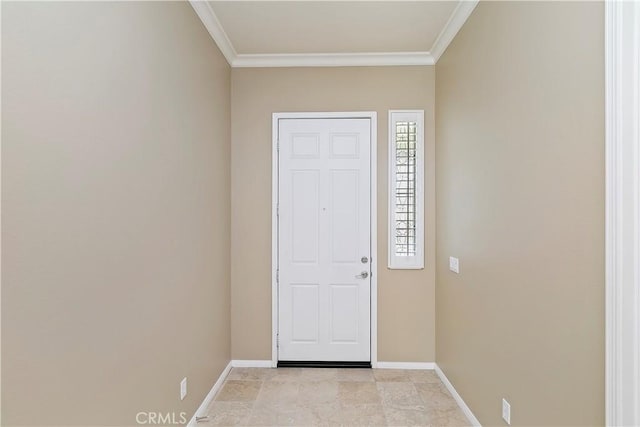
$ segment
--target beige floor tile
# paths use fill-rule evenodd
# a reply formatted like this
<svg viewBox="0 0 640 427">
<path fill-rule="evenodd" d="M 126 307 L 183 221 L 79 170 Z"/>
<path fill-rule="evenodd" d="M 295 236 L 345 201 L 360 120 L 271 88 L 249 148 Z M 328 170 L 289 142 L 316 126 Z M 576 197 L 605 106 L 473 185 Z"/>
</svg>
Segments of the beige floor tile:
<svg viewBox="0 0 640 427">
<path fill-rule="evenodd" d="M 373 369 L 373 373 L 376 381 L 381 382 L 407 382 L 411 381 L 408 374 L 408 371 L 404 370 L 388 369 Z"/>
<path fill-rule="evenodd" d="M 295 405 L 297 402 L 300 386 L 299 382 L 287 382 L 265 381 L 256 400 L 262 403 L 279 403 L 283 404 L 285 403 Z"/>
<path fill-rule="evenodd" d="M 302 380 L 301 375 L 302 369 L 298 368 L 276 368 L 271 376 L 267 379 L 268 381 L 287 382 L 298 382 Z"/>
<path fill-rule="evenodd" d="M 256 402 L 250 416 L 249 416 L 247 425 L 252 426 L 291 426 L 296 425 L 296 417 L 298 412 L 298 408 L 295 404 L 287 403 Z"/>
<path fill-rule="evenodd" d="M 267 368 L 233 368 L 230 373 L 228 377 L 229 380 L 241 380 L 258 381 L 262 381 L 266 379 L 271 377 L 274 373 L 275 369 Z"/>
<path fill-rule="evenodd" d="M 387 422 L 385 416 L 382 406 L 379 404 L 357 404 L 353 405 L 342 405 L 341 411 L 336 412 L 331 419 L 332 425 L 339 426 L 385 426 Z"/>
<path fill-rule="evenodd" d="M 302 405 L 307 404 L 312 404 L 338 402 L 338 382 L 334 381 L 312 381 L 310 382 L 301 382 L 300 385 L 298 397 L 298 403 Z"/>
<path fill-rule="evenodd" d="M 459 407 L 454 407 L 447 409 L 442 409 L 428 410 L 427 412 L 432 426 L 453 427 L 466 427 L 471 426 L 468 420 Z"/>
<path fill-rule="evenodd" d="M 300 381 L 312 381 L 331 380 L 335 380 L 337 376 L 338 369 L 330 368 L 302 368 L 300 372 Z"/>
<path fill-rule="evenodd" d="M 400 409 L 417 409 L 424 410 L 425 408 L 423 401 L 420 396 L 413 383 L 409 382 L 378 382 L 377 387 L 380 394 L 383 406 L 387 406 Z"/>
<path fill-rule="evenodd" d="M 219 401 L 214 401 L 210 406 L 207 413 L 208 419 L 205 424 L 208 426 L 230 426 L 247 425 L 253 406 L 253 402 L 241 402 Z"/>
<path fill-rule="evenodd" d="M 416 383 L 415 387 L 423 402 L 426 408 L 439 409 L 445 409 L 458 408 L 457 404 L 445 386 L 441 383 Z"/>
<path fill-rule="evenodd" d="M 411 370 L 407 372 L 409 377 L 414 383 L 441 383 L 440 379 L 434 370 Z"/>
<path fill-rule="evenodd" d="M 379 394 L 375 383 L 371 382 L 338 382 L 338 398 L 340 403 L 344 405 L 357 404 L 377 404 L 381 403 Z"/>
<path fill-rule="evenodd" d="M 234 368 L 208 410 L 209 422 L 204 425 L 281 426 L 403 426 L 460 427 L 469 425 L 468 421 L 446 388 L 433 371 L 305 368 L 260 369 L 256 368 Z"/>
<path fill-rule="evenodd" d="M 295 425 L 304 426 L 334 426 L 333 418 L 340 410 L 340 405 L 334 401 L 328 403 L 310 404 L 300 405 L 295 416 Z"/>
<path fill-rule="evenodd" d="M 370 382 L 375 381 L 372 369 L 338 369 L 336 377 L 338 381 L 347 381 Z"/>
<path fill-rule="evenodd" d="M 425 410 L 409 409 L 400 409 L 388 407 L 383 407 L 388 427 L 389 426 L 429 426 L 436 427 L 431 423 L 431 419 Z"/>
<path fill-rule="evenodd" d="M 227 380 L 215 399 L 217 401 L 254 401 L 258 395 L 263 382 L 256 381 Z"/>
</svg>

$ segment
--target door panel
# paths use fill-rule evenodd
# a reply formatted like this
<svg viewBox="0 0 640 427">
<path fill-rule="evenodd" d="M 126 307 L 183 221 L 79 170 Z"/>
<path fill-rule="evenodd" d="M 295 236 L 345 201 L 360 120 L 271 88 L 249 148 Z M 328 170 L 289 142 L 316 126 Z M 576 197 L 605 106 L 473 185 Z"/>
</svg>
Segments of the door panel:
<svg viewBox="0 0 640 427">
<path fill-rule="evenodd" d="M 297 202 L 291 206 L 291 262 L 296 264 L 307 263 L 318 264 L 319 238 L 319 171 L 312 170 L 306 171 L 295 170 L 290 172 L 290 178 L 292 186 L 291 190 L 292 196 Z"/>
<path fill-rule="evenodd" d="M 279 360 L 294 361 L 370 361 L 370 160 L 371 123 L 369 119 L 280 119 L 278 124 L 279 146 L 279 169 L 278 266 L 279 270 L 278 301 Z M 358 277 L 363 271 L 367 272 L 367 277 Z"/>
<path fill-rule="evenodd" d="M 330 292 L 330 343 L 356 343 L 358 338 L 358 331 L 359 327 L 358 323 L 359 317 L 359 299 L 358 297 L 359 289 L 357 285 L 339 285 L 333 284 L 329 286 Z M 356 312 L 356 316 L 352 315 Z"/>
<path fill-rule="evenodd" d="M 319 284 L 291 284 L 291 289 L 292 333 L 291 340 L 295 343 L 319 343 L 319 307 L 320 303 L 319 296 Z"/>
<path fill-rule="evenodd" d="M 331 257 L 332 263 L 356 263 L 358 259 L 360 250 L 359 245 L 359 222 L 360 218 L 358 193 L 359 187 L 359 170 L 332 170 L 330 182 L 331 210 L 329 219 L 331 228 Z"/>
</svg>

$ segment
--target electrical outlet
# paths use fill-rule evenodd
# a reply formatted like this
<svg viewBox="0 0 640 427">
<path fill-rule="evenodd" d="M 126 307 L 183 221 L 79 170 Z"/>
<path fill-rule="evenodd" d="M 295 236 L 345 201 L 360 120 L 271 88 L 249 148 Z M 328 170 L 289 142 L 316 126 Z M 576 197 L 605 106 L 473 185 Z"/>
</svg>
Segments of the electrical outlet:
<svg viewBox="0 0 640 427">
<path fill-rule="evenodd" d="M 187 378 L 185 377 L 180 383 L 180 399 L 183 401 L 187 394 Z"/>
<path fill-rule="evenodd" d="M 455 273 L 459 273 L 459 262 L 458 258 L 452 257 L 450 257 L 449 260 L 449 270 Z"/>
<path fill-rule="evenodd" d="M 503 397 L 502 402 L 502 417 L 507 424 L 510 425 L 510 409 L 511 411 L 510 404 Z"/>
</svg>

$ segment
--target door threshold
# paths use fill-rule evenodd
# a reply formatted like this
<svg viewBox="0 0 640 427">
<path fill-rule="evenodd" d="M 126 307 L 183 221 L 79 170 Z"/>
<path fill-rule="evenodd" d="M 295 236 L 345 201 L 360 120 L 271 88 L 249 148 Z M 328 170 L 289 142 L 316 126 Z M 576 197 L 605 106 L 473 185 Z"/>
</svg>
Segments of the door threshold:
<svg viewBox="0 0 640 427">
<path fill-rule="evenodd" d="M 367 368 L 371 368 L 371 361 L 278 361 L 277 366 L 279 368 Z"/>
</svg>

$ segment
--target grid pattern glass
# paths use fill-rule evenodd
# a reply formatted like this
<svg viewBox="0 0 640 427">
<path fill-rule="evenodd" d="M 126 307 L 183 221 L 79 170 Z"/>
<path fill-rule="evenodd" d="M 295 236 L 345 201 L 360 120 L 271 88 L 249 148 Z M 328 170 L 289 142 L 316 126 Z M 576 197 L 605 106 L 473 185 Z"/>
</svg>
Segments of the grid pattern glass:
<svg viewBox="0 0 640 427">
<path fill-rule="evenodd" d="M 395 156 L 396 160 L 395 169 L 396 176 L 395 201 L 395 256 L 416 256 L 416 154 L 417 132 L 417 123 L 409 121 L 397 121 L 395 125 Z"/>
</svg>

